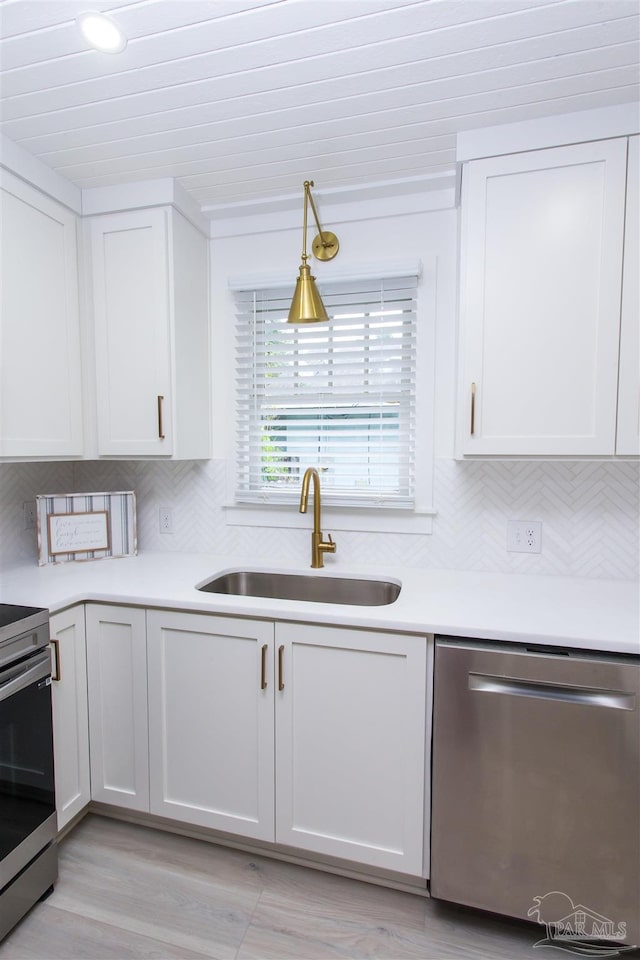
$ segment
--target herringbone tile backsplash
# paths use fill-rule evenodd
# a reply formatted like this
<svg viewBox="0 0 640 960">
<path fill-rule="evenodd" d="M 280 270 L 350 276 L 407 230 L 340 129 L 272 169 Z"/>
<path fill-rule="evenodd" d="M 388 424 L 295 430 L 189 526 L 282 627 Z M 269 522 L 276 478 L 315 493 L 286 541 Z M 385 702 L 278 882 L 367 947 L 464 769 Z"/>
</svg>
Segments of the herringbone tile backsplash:
<svg viewBox="0 0 640 960">
<path fill-rule="evenodd" d="M 631 579 L 639 576 L 639 538 L 640 464 L 636 462 L 460 462 L 439 459 L 435 464 L 433 534 L 421 535 L 340 532 L 338 557 L 346 562 L 369 562 L 390 570 L 395 565 L 606 578 Z M 270 528 L 230 526 L 225 523 L 226 469 L 225 462 L 89 462 L 0 465 L 0 562 L 36 558 L 35 533 L 24 529 L 22 504 L 39 494 L 134 489 L 137 497 L 139 550 L 228 553 L 231 561 L 274 562 L 274 530 Z M 512 553 L 506 551 L 507 520 L 541 520 L 543 525 L 542 551 L 538 556 Z M 306 561 L 308 549 L 308 530 L 278 530 L 278 550 L 290 565 L 294 556 Z M 158 526 L 158 505 L 171 506 L 175 533 L 161 536 Z"/>
<path fill-rule="evenodd" d="M 23 503 L 33 501 L 38 494 L 71 492 L 73 488 L 73 463 L 25 463 L 0 465 L 0 565 L 12 564 L 31 559 L 37 563 L 36 529 L 25 529 L 23 509 Z"/>
</svg>

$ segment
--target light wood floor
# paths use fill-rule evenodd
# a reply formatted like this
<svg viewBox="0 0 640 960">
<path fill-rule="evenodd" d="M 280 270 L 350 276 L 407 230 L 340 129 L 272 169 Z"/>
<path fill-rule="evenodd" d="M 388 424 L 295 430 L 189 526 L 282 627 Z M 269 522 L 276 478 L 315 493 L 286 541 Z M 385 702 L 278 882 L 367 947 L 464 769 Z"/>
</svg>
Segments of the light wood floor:
<svg viewBox="0 0 640 960">
<path fill-rule="evenodd" d="M 60 845 L 60 875 L 53 894 L 34 908 L 0 945 L 0 960 L 60 960 L 147 958 L 191 960 L 322 960 L 326 958 L 376 958 L 380 960 L 451 960 L 459 958 L 494 960 L 540 960 L 542 951 L 533 949 L 543 930 L 533 925 L 486 916 L 415 896 L 170 834 L 90 814 Z"/>
</svg>

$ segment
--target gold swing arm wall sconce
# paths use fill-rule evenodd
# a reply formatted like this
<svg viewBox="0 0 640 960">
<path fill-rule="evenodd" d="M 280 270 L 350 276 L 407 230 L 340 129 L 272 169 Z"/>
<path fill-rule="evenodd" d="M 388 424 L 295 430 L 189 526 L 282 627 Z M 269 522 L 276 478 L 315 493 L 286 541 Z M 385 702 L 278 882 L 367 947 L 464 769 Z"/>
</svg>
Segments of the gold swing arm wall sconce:
<svg viewBox="0 0 640 960">
<path fill-rule="evenodd" d="M 318 232 L 312 243 L 312 250 L 317 259 L 324 261 L 332 260 L 337 254 L 339 249 L 338 238 L 333 232 L 322 230 L 310 188 L 314 186 L 314 181 L 304 181 L 303 239 L 302 260 L 287 322 L 294 324 L 328 322 L 329 318 L 316 286 L 315 278 L 311 274 L 308 262 L 310 258 L 307 252 L 307 228 L 308 206 L 311 205 Z"/>
</svg>

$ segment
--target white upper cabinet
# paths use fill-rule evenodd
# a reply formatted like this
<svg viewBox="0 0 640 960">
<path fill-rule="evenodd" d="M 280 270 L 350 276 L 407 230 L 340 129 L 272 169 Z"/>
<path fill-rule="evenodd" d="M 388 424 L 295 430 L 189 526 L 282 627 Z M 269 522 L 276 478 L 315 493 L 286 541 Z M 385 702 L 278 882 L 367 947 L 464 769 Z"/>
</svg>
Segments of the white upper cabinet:
<svg viewBox="0 0 640 960">
<path fill-rule="evenodd" d="M 1 201 L 0 324 L 0 457 L 7 458 L 79 457 L 83 452 L 80 337 L 78 301 L 76 219 L 73 212 L 9 173 L 2 175 Z"/>
<path fill-rule="evenodd" d="M 639 292 L 640 238 L 640 136 L 633 136 L 629 140 L 624 264 L 623 271 L 623 288 L 620 342 L 620 374 L 616 453 L 623 455 L 640 455 L 640 297 Z"/>
<path fill-rule="evenodd" d="M 210 457 L 210 422 L 208 286 L 207 239 L 179 213 L 168 206 L 99 216 L 91 221 L 91 250 L 95 331 L 95 366 L 98 452 L 99 456 L 170 457 L 178 459 L 197 459 Z"/>
<path fill-rule="evenodd" d="M 627 138 L 620 138 L 475 160 L 465 164 L 462 181 L 460 351 L 457 441 L 457 455 L 540 456 L 612 455 L 615 451 L 622 268 L 624 232 Z"/>
</svg>

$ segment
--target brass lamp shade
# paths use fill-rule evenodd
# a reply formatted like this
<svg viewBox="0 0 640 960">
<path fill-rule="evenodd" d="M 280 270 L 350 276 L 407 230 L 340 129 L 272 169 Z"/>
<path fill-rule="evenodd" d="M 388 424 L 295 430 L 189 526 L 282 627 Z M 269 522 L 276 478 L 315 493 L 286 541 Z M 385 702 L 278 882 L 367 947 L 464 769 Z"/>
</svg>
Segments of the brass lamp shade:
<svg viewBox="0 0 640 960">
<path fill-rule="evenodd" d="M 304 262 L 300 267 L 295 289 L 288 317 L 288 323 L 298 324 L 305 323 L 328 322 L 329 318 L 316 286 L 315 278 L 310 273 L 310 266 Z"/>
</svg>

